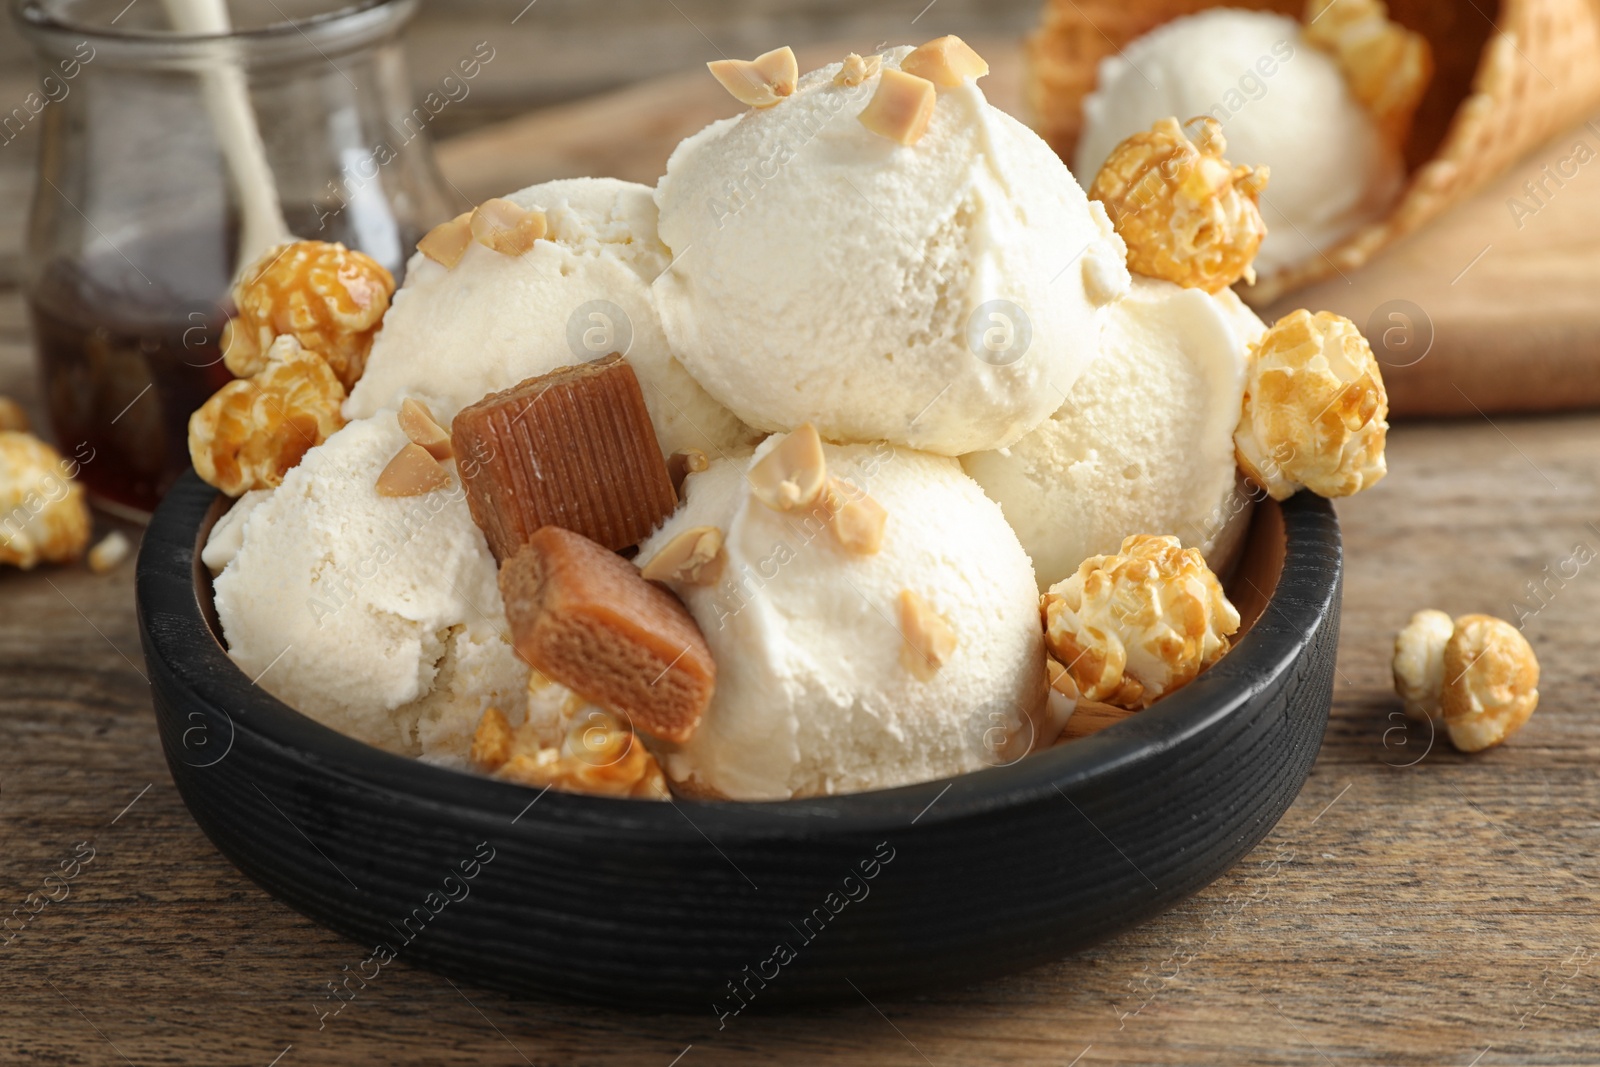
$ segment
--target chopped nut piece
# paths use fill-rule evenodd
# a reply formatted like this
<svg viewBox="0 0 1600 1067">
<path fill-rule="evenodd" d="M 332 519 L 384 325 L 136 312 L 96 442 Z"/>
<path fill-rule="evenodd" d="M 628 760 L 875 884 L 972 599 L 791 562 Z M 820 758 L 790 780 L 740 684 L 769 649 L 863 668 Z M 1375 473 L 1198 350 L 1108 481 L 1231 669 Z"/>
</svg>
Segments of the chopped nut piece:
<svg viewBox="0 0 1600 1067">
<path fill-rule="evenodd" d="M 460 468 L 472 517 L 483 531 L 496 560 L 505 561 L 541 526 L 554 525 L 573 530 L 615 551 L 638 544 L 677 508 L 676 498 L 634 370 L 615 353 L 602 360 L 561 368 L 490 396 L 462 410 L 453 421 L 452 438 L 456 455 L 481 458 Z"/>
<path fill-rule="evenodd" d="M 93 573 L 100 574 L 109 573 L 128 557 L 133 546 L 126 536 L 119 531 L 113 531 L 91 548 L 87 557 L 88 566 Z"/>
<path fill-rule="evenodd" d="M 448 472 L 428 451 L 416 443 L 408 443 L 400 450 L 379 475 L 376 482 L 377 495 L 385 497 L 408 497 L 421 495 L 441 489 L 449 484 Z"/>
<path fill-rule="evenodd" d="M 907 73 L 923 78 L 938 86 L 947 88 L 960 86 L 968 80 L 981 78 L 989 73 L 989 66 L 985 60 L 959 37 L 951 35 L 928 42 L 909 53 L 901 63 L 901 69 Z"/>
<path fill-rule="evenodd" d="M 435 226 L 418 242 L 417 247 L 424 255 L 450 269 L 457 265 L 472 242 L 473 236 L 470 221 L 474 213 L 469 211 L 461 214 L 449 221 Z"/>
<path fill-rule="evenodd" d="M 834 85 L 854 87 L 879 74 L 882 67 L 882 56 L 878 55 L 863 57 L 855 53 L 849 53 L 843 62 L 840 71 L 834 76 Z"/>
<path fill-rule="evenodd" d="M 531 250 L 537 240 L 545 236 L 547 229 L 547 220 L 543 211 L 527 209 L 507 199 L 493 198 L 478 206 L 470 216 L 470 228 L 473 239 L 486 247 L 509 256 L 519 256 Z"/>
<path fill-rule="evenodd" d="M 830 526 L 842 547 L 849 552 L 861 555 L 875 555 L 882 547 L 888 513 L 878 502 L 852 484 L 838 479 L 830 479 L 831 513 Z"/>
<path fill-rule="evenodd" d="M 777 511 L 787 512 L 811 507 L 822 495 L 827 483 L 826 464 L 819 435 L 812 424 L 806 423 L 790 433 L 751 468 L 747 475 L 752 494 L 765 505 Z"/>
<path fill-rule="evenodd" d="M 683 485 L 689 474 L 703 472 L 709 468 L 709 458 L 703 450 L 690 448 L 672 454 L 667 461 L 669 475 L 675 492 L 681 500 L 683 493 Z"/>
<path fill-rule="evenodd" d="M 1384 0 L 1309 0 L 1306 10 L 1304 37 L 1309 44 L 1335 57 L 1354 96 L 1369 113 L 1392 146 L 1404 147 L 1414 116 L 1435 70 L 1428 40 L 1391 20 Z"/>
<path fill-rule="evenodd" d="M 664 800 L 670 798 L 664 776 L 656 760 L 632 732 L 601 708 L 581 705 L 573 715 L 560 747 L 545 747 L 529 726 L 513 727 L 500 710 L 491 707 L 484 714 L 474 738 L 471 758 L 477 767 L 500 778 L 532 787 L 608 796 Z"/>
<path fill-rule="evenodd" d="M 800 84 L 800 64 L 794 57 L 794 49 L 785 47 L 776 49 L 753 59 L 718 59 L 706 64 L 712 76 L 742 104 L 763 108 L 771 107 L 785 97 L 793 95 L 796 86 Z"/>
<path fill-rule="evenodd" d="M 1277 500 L 1284 500 L 1303 487 L 1327 498 L 1351 495 L 1377 483 L 1386 473 L 1385 449 L 1388 403 L 1381 373 L 1370 346 L 1357 327 L 1347 319 L 1324 311 L 1314 315 L 1302 309 L 1282 318 L 1251 348 L 1241 420 L 1235 432 L 1236 455 L 1243 473 Z"/>
<path fill-rule="evenodd" d="M 915 145 L 927 131 L 937 103 L 937 92 L 934 84 L 926 79 L 891 68 L 882 70 L 878 87 L 872 99 L 859 115 L 859 121 L 870 131 L 905 146 Z"/>
<path fill-rule="evenodd" d="M 23 408 L 15 401 L 7 397 L 0 396 L 0 432 L 28 432 L 30 428 L 30 422 Z"/>
<path fill-rule="evenodd" d="M 1138 710 L 1188 683 L 1228 651 L 1228 637 L 1237 631 L 1241 619 L 1197 549 L 1183 549 L 1175 536 L 1132 535 L 1124 540 L 1119 553 L 1092 557 L 1082 563 L 1075 574 L 1052 587 L 1043 599 L 1048 650 L 1061 662 L 1086 700 Z"/>
<path fill-rule="evenodd" d="M 0 430 L 0 563 L 30 569 L 42 562 L 62 563 L 77 559 L 85 549 L 91 532 L 91 517 L 82 487 L 70 478 L 61 456 L 49 445 L 28 433 Z"/>
<path fill-rule="evenodd" d="M 1116 230 L 1127 245 L 1130 271 L 1217 293 L 1242 277 L 1254 282 L 1252 263 L 1266 230 L 1257 202 L 1268 181 L 1267 167 L 1232 166 L 1222 157 L 1227 145 L 1215 118 L 1197 118 L 1203 129 L 1198 144 L 1190 140 L 1176 118 L 1167 118 L 1118 144 L 1090 186 L 1089 198 L 1102 202 Z"/>
<path fill-rule="evenodd" d="M 1441 722 L 1443 716 L 1440 702 L 1444 678 L 1443 656 L 1445 647 L 1454 632 L 1454 622 L 1447 613 L 1428 609 L 1416 612 L 1395 638 L 1392 671 L 1396 693 L 1401 696 L 1407 715 L 1415 720 Z"/>
<path fill-rule="evenodd" d="M 425 449 L 433 458 L 442 462 L 454 456 L 450 435 L 434 418 L 430 410 L 424 404 L 409 398 L 403 401 L 397 417 L 400 426 L 410 440 Z"/>
<path fill-rule="evenodd" d="M 710 585 L 716 583 L 726 561 L 723 534 L 716 526 L 700 526 L 684 530 L 669 542 L 648 562 L 641 567 L 641 575 L 648 580 L 691 585 Z"/>
<path fill-rule="evenodd" d="M 351 389 L 362 374 L 373 341 L 395 289 L 392 275 L 372 258 L 339 244 L 309 240 L 274 247 L 243 272 L 232 290 L 237 312 L 224 331 L 222 342 L 226 367 L 240 378 L 252 377 L 266 368 L 271 347 L 279 336 L 293 337 L 303 349 L 325 360 L 346 390 Z"/>
<path fill-rule="evenodd" d="M 1507 622 L 1490 616 L 1473 614 L 1457 617 L 1453 634 L 1443 651 L 1441 704 L 1444 722 L 1453 745 L 1462 752 L 1477 752 L 1501 743 L 1525 723 L 1538 705 L 1539 665 L 1533 650 L 1521 632 Z"/>
<path fill-rule="evenodd" d="M 706 641 L 682 603 L 668 591 L 646 580 L 631 563 L 576 533 L 548 525 L 534 533 L 525 546 L 501 568 L 499 582 L 515 650 L 536 669 L 590 701 L 629 717 L 636 728 L 668 741 L 681 742 L 690 738 L 711 701 L 717 670 Z"/>
<path fill-rule="evenodd" d="M 251 378 L 227 383 L 190 416 L 187 439 L 195 470 L 203 480 L 235 498 L 252 489 L 275 488 L 305 454 L 345 424 L 340 410 L 346 391 L 327 363 L 315 353 L 302 350 L 293 337 L 283 336 L 273 343 L 265 369 Z"/>
<path fill-rule="evenodd" d="M 903 639 L 900 657 L 901 663 L 918 678 L 925 681 L 931 680 L 955 653 L 958 643 L 956 634 L 947 621 L 940 615 L 917 592 L 907 589 L 898 594 L 899 624 Z"/>
</svg>

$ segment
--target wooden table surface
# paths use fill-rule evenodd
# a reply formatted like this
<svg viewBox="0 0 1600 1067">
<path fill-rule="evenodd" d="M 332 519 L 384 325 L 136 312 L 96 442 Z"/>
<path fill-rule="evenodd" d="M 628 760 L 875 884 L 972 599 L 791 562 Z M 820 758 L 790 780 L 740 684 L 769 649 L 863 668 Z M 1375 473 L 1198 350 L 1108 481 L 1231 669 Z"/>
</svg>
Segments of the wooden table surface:
<svg viewBox="0 0 1600 1067">
<path fill-rule="evenodd" d="M 0 950 L 0 1064 L 508 1065 L 919 1064 L 1575 1064 L 1600 1064 L 1600 787 L 1595 768 L 1600 755 L 1600 565 L 1568 562 L 1600 559 L 1600 415 L 1401 424 L 1390 436 L 1390 476 L 1373 491 L 1341 505 L 1348 570 L 1334 714 L 1320 758 L 1300 799 L 1256 851 L 1221 881 L 1171 912 L 1094 950 L 1010 978 L 929 997 L 796 1014 L 749 1011 L 720 1032 L 712 1015 L 659 1016 L 510 998 L 399 963 L 323 1027 L 314 1008 L 355 947 L 276 903 L 214 852 L 179 801 L 160 754 L 136 633 L 131 562 L 104 578 L 77 567 L 0 573 L 0 911 L 8 914 L 85 841 L 95 852 L 69 890 Z M 1543 663 L 1542 707 L 1508 746 L 1469 758 L 1402 726 L 1387 674 L 1390 639 L 1412 610 L 1426 606 L 1520 618 Z M 39 410 L 20 297 L 0 289 L 0 390 Z M 2 159 L 0 186 L 22 185 L 12 159 Z"/>
</svg>

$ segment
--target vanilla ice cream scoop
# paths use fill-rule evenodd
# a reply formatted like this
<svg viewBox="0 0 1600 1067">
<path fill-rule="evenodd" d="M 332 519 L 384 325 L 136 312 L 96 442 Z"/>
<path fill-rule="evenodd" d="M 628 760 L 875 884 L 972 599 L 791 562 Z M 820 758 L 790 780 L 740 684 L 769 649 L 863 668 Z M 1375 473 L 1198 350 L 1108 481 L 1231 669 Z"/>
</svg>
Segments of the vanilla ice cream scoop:
<svg viewBox="0 0 1600 1067">
<path fill-rule="evenodd" d="M 689 607 L 711 647 L 719 671 L 713 703 L 689 742 L 657 751 L 670 777 L 694 790 L 740 799 L 774 799 L 886 788 L 1008 763 L 1027 752 L 1047 694 L 1042 629 L 1032 568 L 996 505 L 962 472 L 957 461 L 885 445 L 823 446 L 827 475 L 847 483 L 835 504 L 871 498 L 882 510 L 881 539 L 843 539 L 823 503 L 780 512 L 751 494 L 763 480 L 755 465 L 780 443 L 773 437 L 751 459 L 720 461 L 687 479 L 687 502 L 638 553 L 647 574 L 653 559 L 686 533 L 713 526 L 722 536 L 715 580 L 669 583 Z"/>
<path fill-rule="evenodd" d="M 991 451 L 965 456 L 962 464 L 1000 506 L 1034 564 L 1041 590 L 1070 577 L 1085 558 L 1115 551 L 1125 538 L 1133 534 L 1172 535 L 1206 553 L 1234 542 L 1229 535 L 1248 513 L 1237 496 L 1233 436 L 1244 391 L 1247 348 L 1266 328 L 1229 289 L 1215 296 L 1168 282 L 1139 278 L 1127 296 L 1113 305 L 1105 330 L 1104 351 L 1052 417 L 1006 451 Z"/>
<path fill-rule="evenodd" d="M 391 751 L 457 763 L 465 759 L 474 730 L 485 707 L 520 708 L 529 673 L 507 640 L 494 560 L 471 518 L 452 465 L 450 486 L 424 495 L 397 498 L 377 495 L 377 476 L 408 440 L 391 411 L 369 419 L 353 422 L 307 453 L 276 490 L 246 497 L 240 520 L 218 523 L 203 558 L 221 571 L 214 581 L 215 603 L 232 659 L 260 686 L 294 708 L 336 730 Z"/>
<path fill-rule="evenodd" d="M 1025 126 L 991 106 L 972 79 L 939 90 L 927 130 L 910 145 L 873 131 L 859 119 L 890 71 L 897 71 L 908 50 L 900 47 L 851 75 L 836 64 L 804 76 L 792 96 L 712 125 L 678 146 L 657 189 L 661 235 L 676 260 L 655 285 L 667 334 L 684 365 L 708 392 L 754 428 L 783 432 L 810 421 L 826 440 L 857 442 L 883 440 L 945 455 L 1006 446 L 1049 415 L 1098 352 L 1099 310 L 1128 286 L 1124 251 L 1100 205 L 1092 204 L 1048 146 Z"/>
<path fill-rule="evenodd" d="M 505 198 L 525 208 L 544 210 L 548 231 L 522 255 L 505 255 L 473 240 L 452 268 L 419 253 L 413 256 L 371 351 L 366 370 L 345 404 L 346 417 L 363 418 L 412 398 L 422 400 L 445 426 L 462 407 L 521 381 L 567 365 L 622 352 L 638 376 L 664 454 L 695 447 L 711 454 L 746 447 L 753 439 L 747 428 L 703 391 L 673 357 L 649 287 L 671 259 L 656 234 L 656 208 L 649 188 L 611 179 L 584 178 L 535 185 Z"/>
<path fill-rule="evenodd" d="M 1293 18 L 1264 12 L 1217 8 L 1168 22 L 1101 62 L 1096 90 L 1084 100 L 1084 124 L 1073 162 L 1074 172 L 1087 186 L 1119 142 L 1164 118 L 1215 117 L 1221 124 L 1232 162 L 1270 169 L 1270 182 L 1259 203 L 1268 231 L 1254 266 L 1263 276 L 1320 254 L 1364 224 L 1379 218 L 1399 194 L 1405 174 L 1401 154 L 1352 91 L 1336 60 L 1305 41 L 1301 24 Z"/>
</svg>

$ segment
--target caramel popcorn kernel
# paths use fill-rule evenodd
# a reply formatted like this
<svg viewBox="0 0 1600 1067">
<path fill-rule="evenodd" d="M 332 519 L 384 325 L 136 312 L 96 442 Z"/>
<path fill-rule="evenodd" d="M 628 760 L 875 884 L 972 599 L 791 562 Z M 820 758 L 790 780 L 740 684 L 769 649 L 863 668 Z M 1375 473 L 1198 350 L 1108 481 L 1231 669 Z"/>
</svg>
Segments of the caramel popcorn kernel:
<svg viewBox="0 0 1600 1067">
<path fill-rule="evenodd" d="M 83 488 L 68 476 L 65 463 L 54 448 L 30 434 L 17 431 L 0 431 L 0 563 L 30 570 L 40 562 L 63 563 L 78 559 L 88 543 L 92 523 Z"/>
<path fill-rule="evenodd" d="M 791 48 L 785 47 L 762 54 L 753 61 L 727 59 L 709 62 L 708 68 L 717 81 L 741 102 L 752 107 L 764 109 L 775 105 L 795 91 L 799 78 L 798 63 Z"/>
<path fill-rule="evenodd" d="M 1176 118 L 1165 118 L 1118 144 L 1090 186 L 1089 197 L 1102 203 L 1128 250 L 1128 266 L 1133 272 L 1216 293 L 1242 278 L 1254 282 L 1252 263 L 1266 230 L 1257 202 L 1268 181 L 1267 167 L 1232 166 L 1223 157 L 1226 146 L 1218 121 L 1202 116 L 1199 143 L 1191 141 Z"/>
<path fill-rule="evenodd" d="M 1443 719 L 1452 744 L 1461 752 L 1477 752 L 1499 744 L 1525 724 L 1538 704 L 1539 663 L 1530 645 L 1519 629 L 1498 618 L 1475 614 L 1456 618 L 1454 632 L 1443 652 L 1441 704 Z"/>
<path fill-rule="evenodd" d="M 188 442 L 193 465 L 202 479 L 233 497 L 251 490 L 273 488 L 281 484 L 284 474 L 298 464 L 306 452 L 345 425 L 340 409 L 346 392 L 328 364 L 314 352 L 304 351 L 292 336 L 282 336 L 271 347 L 265 368 L 253 377 L 228 383 L 194 412 L 189 421 Z"/>
<path fill-rule="evenodd" d="M 1303 487 L 1325 497 L 1349 496 L 1375 484 L 1386 474 L 1387 395 L 1377 361 L 1366 339 L 1350 320 L 1324 311 L 1313 315 L 1302 308 L 1281 319 L 1251 348 L 1241 420 L 1235 432 L 1236 455 L 1244 474 L 1280 501 Z"/>
<path fill-rule="evenodd" d="M 937 92 L 932 81 L 892 68 L 882 70 L 878 87 L 872 99 L 857 118 L 870 131 L 904 146 L 915 145 L 926 132 L 931 122 L 937 100 Z"/>
<path fill-rule="evenodd" d="M 1228 651 L 1228 637 L 1237 631 L 1241 619 L 1197 549 L 1183 549 L 1175 536 L 1134 535 L 1125 539 L 1118 553 L 1085 559 L 1075 574 L 1052 587 L 1043 599 L 1047 647 L 1068 671 L 1084 699 L 1138 710 L 1188 683 Z"/>
<path fill-rule="evenodd" d="M 273 247 L 243 272 L 232 290 L 237 311 L 226 327 L 222 341 L 225 365 L 237 376 L 245 379 L 265 370 L 273 343 L 281 336 L 293 337 L 301 347 L 325 360 L 346 390 L 351 389 L 362 374 L 373 341 L 395 289 L 392 275 L 372 258 L 339 244 L 309 240 Z"/>
</svg>

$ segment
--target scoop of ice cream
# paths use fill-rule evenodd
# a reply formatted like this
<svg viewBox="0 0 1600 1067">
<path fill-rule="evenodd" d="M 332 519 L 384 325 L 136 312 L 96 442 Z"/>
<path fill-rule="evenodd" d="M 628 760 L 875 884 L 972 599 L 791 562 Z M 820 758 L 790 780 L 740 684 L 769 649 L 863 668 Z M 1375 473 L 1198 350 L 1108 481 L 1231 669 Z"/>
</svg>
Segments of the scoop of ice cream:
<svg viewBox="0 0 1600 1067">
<path fill-rule="evenodd" d="M 637 372 L 664 454 L 691 447 L 714 453 L 749 443 L 750 432 L 702 390 L 673 356 L 651 294 L 649 283 L 667 267 L 671 256 L 656 235 L 656 209 L 649 188 L 611 179 L 573 179 L 532 186 L 506 198 L 523 207 L 543 209 L 549 227 L 546 237 L 521 256 L 504 255 L 473 241 L 453 269 L 418 253 L 409 262 L 405 283 L 395 295 L 362 377 L 345 405 L 347 417 L 362 419 L 411 397 L 423 400 L 445 425 L 462 408 L 486 395 L 563 366 L 622 352 Z"/>
<path fill-rule="evenodd" d="M 1247 511 L 1234 494 L 1236 481 L 1233 436 L 1243 395 L 1247 348 L 1266 328 L 1230 290 L 1215 296 L 1168 282 L 1139 278 L 1127 296 L 1112 307 L 1104 335 L 1104 351 L 1050 419 L 1007 450 L 964 456 L 965 468 L 999 504 L 1034 564 L 1041 590 L 1069 577 L 1087 557 L 1116 551 L 1124 538 L 1136 534 L 1171 534 L 1206 553 L 1229 542 L 1224 536 Z"/>
<path fill-rule="evenodd" d="M 217 609 L 232 659 L 266 690 L 324 725 L 391 751 L 450 761 L 463 759 L 485 706 L 519 707 L 529 674 L 507 640 L 494 562 L 453 475 L 448 488 L 417 497 L 382 497 L 375 490 L 376 477 L 407 441 L 391 411 L 370 418 L 352 423 L 309 452 L 276 491 L 242 500 L 242 521 L 218 523 L 204 558 L 223 567 L 214 584 Z"/>
<path fill-rule="evenodd" d="M 1002 764 L 1026 752 L 1045 699 L 1044 657 L 1037 594 L 1029 562 L 999 511 L 953 460 L 879 444 L 823 447 L 828 474 L 848 481 L 846 498 L 872 497 L 886 512 L 881 548 L 869 554 L 845 549 L 824 505 L 779 512 L 753 497 L 746 473 L 779 442 L 773 437 L 750 459 L 718 462 L 687 480 L 687 502 L 639 552 L 643 564 L 686 531 L 711 525 L 722 531 L 725 559 L 714 584 L 673 583 L 706 635 L 719 669 L 714 701 L 691 740 L 659 753 L 670 777 L 695 789 L 741 799 L 771 799 L 885 788 Z"/>
<path fill-rule="evenodd" d="M 795 93 L 774 105 L 714 124 L 678 146 L 658 187 L 662 238 L 678 258 L 655 285 L 668 335 L 685 366 L 709 392 L 753 427 L 781 432 L 811 421 L 826 440 L 887 441 L 947 455 L 1005 446 L 1045 418 L 1097 353 L 1098 309 L 1128 285 L 1122 242 L 1044 142 L 1025 126 L 991 106 L 973 81 L 939 90 L 930 125 L 917 142 L 907 146 L 873 132 L 857 119 L 883 81 L 881 71 L 849 86 L 836 64 L 804 76 Z M 885 52 L 882 68 L 897 69 L 907 49 Z"/>
<path fill-rule="evenodd" d="M 1220 121 L 1233 162 L 1270 168 L 1271 183 L 1259 201 L 1268 232 L 1255 260 L 1262 275 L 1314 256 L 1384 212 L 1398 194 L 1405 174 L 1402 158 L 1352 92 L 1336 60 L 1305 41 L 1299 21 L 1271 13 L 1218 8 L 1168 22 L 1101 62 L 1096 90 L 1084 102 L 1084 129 L 1074 157 L 1074 172 L 1089 184 L 1118 143 L 1162 118 L 1210 115 Z"/>
</svg>

